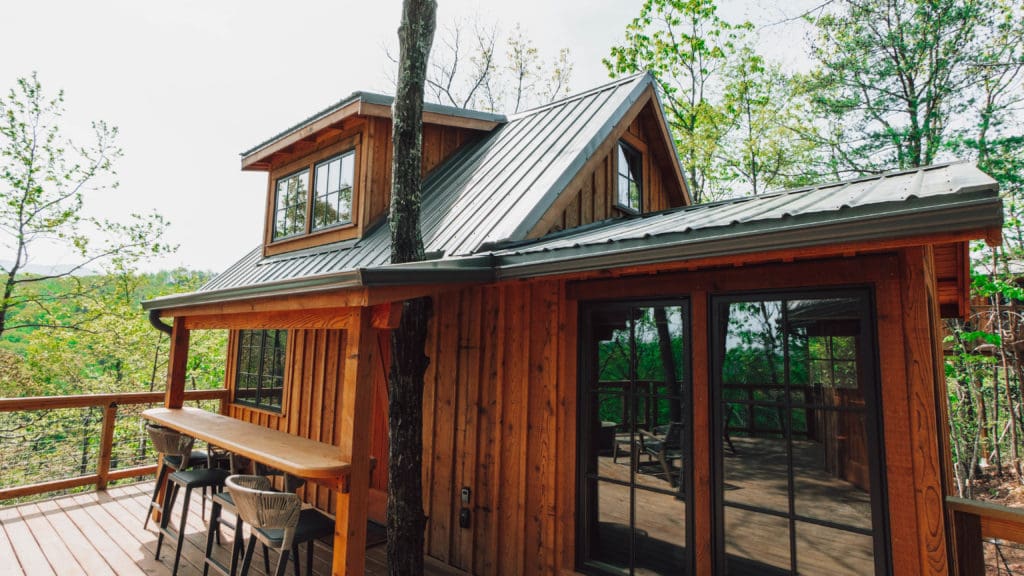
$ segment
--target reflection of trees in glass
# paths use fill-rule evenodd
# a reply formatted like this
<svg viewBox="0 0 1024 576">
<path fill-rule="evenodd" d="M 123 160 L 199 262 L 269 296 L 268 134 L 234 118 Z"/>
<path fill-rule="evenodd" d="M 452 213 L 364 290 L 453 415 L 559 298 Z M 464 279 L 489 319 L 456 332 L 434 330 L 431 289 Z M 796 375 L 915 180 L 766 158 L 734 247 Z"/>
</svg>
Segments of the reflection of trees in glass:
<svg viewBox="0 0 1024 576">
<path fill-rule="evenodd" d="M 307 182 L 308 176 L 304 171 L 278 180 L 276 194 L 274 228 L 273 238 L 275 239 L 305 232 L 306 206 L 308 194 Z"/>
<path fill-rule="evenodd" d="M 597 376 L 604 392 L 599 402 L 599 413 L 601 420 L 623 423 L 623 407 L 621 394 L 629 392 L 639 396 L 632 410 L 639 420 L 638 424 L 649 426 L 681 421 L 683 416 L 682 382 L 685 376 L 683 331 L 684 323 L 682 307 L 675 306 L 636 308 L 602 312 L 604 323 L 597 326 L 597 330 L 606 331 L 608 335 L 598 343 Z M 647 415 L 655 421 L 647 421 Z"/>
<path fill-rule="evenodd" d="M 319 229 L 342 223 L 351 222 L 352 184 L 354 177 L 354 151 L 350 151 L 316 165 L 314 173 L 314 181 L 315 193 L 312 218 L 314 229 Z"/>
</svg>

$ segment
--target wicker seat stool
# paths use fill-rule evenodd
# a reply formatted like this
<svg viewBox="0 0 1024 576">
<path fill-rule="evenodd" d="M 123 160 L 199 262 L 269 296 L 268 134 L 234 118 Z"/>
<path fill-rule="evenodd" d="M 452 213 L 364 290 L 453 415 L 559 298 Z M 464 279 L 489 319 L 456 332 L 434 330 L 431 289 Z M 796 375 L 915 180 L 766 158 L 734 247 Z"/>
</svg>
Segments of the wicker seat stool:
<svg viewBox="0 0 1024 576">
<path fill-rule="evenodd" d="M 294 493 L 273 491 L 270 481 L 261 476 L 234 475 L 226 480 L 226 489 L 231 495 L 241 520 L 252 527 L 251 537 L 246 548 L 240 575 L 245 576 L 251 564 L 257 539 L 265 545 L 280 551 L 280 555 L 275 574 L 283 576 L 291 553 L 299 571 L 298 545 L 307 542 L 306 575 L 312 575 L 313 544 L 315 540 L 333 535 L 335 523 L 332 519 L 312 508 L 303 509 L 300 498 Z"/>
<path fill-rule="evenodd" d="M 162 508 L 159 496 L 161 489 L 166 487 L 167 477 L 170 473 L 198 466 L 205 465 L 208 459 L 207 453 L 199 450 L 193 450 L 194 438 L 179 433 L 173 430 L 147 423 L 146 429 L 149 435 L 155 451 L 163 455 L 159 463 L 153 492 L 149 508 L 145 516 L 143 529 L 147 528 L 149 520 L 154 510 L 161 512 Z M 185 463 L 182 453 L 187 453 L 188 457 Z"/>
</svg>

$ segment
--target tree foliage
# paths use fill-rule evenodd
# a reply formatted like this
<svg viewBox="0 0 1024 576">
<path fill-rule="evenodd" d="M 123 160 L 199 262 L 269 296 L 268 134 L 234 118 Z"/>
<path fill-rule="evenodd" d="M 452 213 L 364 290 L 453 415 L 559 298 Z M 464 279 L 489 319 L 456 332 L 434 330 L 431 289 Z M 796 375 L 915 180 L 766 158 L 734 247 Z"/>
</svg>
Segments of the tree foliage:
<svg viewBox="0 0 1024 576">
<path fill-rule="evenodd" d="M 161 254 L 172 248 L 160 240 L 167 223 L 158 214 L 134 215 L 126 222 L 89 217 L 83 212 L 86 194 L 116 189 L 114 162 L 122 155 L 116 144 L 117 129 L 102 122 L 92 123 L 93 138 L 88 144 L 78 145 L 64 136 L 60 125 L 64 111 L 64 92 L 48 97 L 35 74 L 28 78 L 20 78 L 5 98 L 0 96 L 0 261 L 0 335 L 9 330 L 32 328 L 80 328 L 96 317 L 77 314 L 61 318 L 45 313 L 41 322 L 29 322 L 12 315 L 13 310 L 47 312 L 58 302 L 88 297 L 89 284 L 71 283 L 64 292 L 44 292 L 30 289 L 31 285 L 55 278 L 74 278 L 76 274 L 92 270 L 130 270 L 140 259 Z M 50 273 L 28 275 L 23 273 L 32 262 L 33 250 L 46 244 L 56 245 L 77 257 L 77 261 L 64 269 Z"/>
</svg>

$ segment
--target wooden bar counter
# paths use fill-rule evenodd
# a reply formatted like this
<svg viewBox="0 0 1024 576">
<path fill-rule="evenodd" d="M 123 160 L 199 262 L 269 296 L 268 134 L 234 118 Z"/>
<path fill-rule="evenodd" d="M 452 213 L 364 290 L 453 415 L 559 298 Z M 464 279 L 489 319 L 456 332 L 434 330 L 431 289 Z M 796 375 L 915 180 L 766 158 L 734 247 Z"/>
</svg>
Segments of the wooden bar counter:
<svg viewBox="0 0 1024 576">
<path fill-rule="evenodd" d="M 231 452 L 265 464 L 297 477 L 311 479 L 330 484 L 337 483 L 350 472 L 350 463 L 343 459 L 336 446 L 300 437 L 192 407 L 172 408 L 154 408 L 143 411 L 142 416 L 156 424 L 170 428 L 210 443 Z"/>
</svg>

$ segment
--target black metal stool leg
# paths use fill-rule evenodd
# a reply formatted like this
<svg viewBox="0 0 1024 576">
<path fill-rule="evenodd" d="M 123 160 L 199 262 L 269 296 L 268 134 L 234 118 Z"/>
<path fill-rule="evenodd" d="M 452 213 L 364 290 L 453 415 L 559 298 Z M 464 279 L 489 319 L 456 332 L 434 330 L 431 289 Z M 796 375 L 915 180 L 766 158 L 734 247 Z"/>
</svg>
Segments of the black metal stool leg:
<svg viewBox="0 0 1024 576">
<path fill-rule="evenodd" d="M 186 487 L 183 503 L 180 525 L 177 536 L 177 541 L 175 554 L 175 558 L 172 570 L 172 576 L 176 575 L 179 566 L 182 547 L 187 526 L 187 515 L 192 489 L 191 487 Z"/>
<path fill-rule="evenodd" d="M 241 569 L 241 575 L 247 575 L 250 566 L 252 561 L 252 557 L 255 551 L 256 537 L 252 536 L 246 548 L 244 558 Z"/>
</svg>

